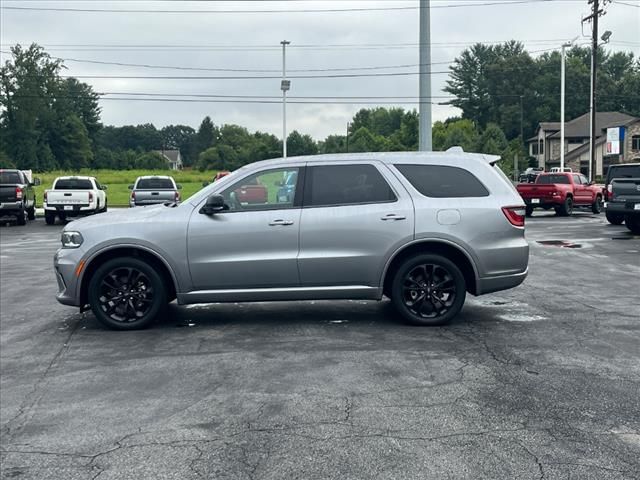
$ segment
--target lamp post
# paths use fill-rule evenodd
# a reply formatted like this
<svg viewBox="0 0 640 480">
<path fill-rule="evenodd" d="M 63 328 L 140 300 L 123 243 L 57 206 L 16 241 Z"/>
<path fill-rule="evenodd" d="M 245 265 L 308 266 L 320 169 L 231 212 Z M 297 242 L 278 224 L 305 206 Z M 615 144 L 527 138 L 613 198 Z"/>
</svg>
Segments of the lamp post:
<svg viewBox="0 0 640 480">
<path fill-rule="evenodd" d="M 432 119 L 431 104 L 431 56 L 430 33 L 430 0 L 420 0 L 420 22 L 419 45 L 419 60 L 420 64 L 419 69 L 419 98 L 420 102 L 419 107 L 419 151 L 432 151 L 432 127 L 431 123 Z"/>
<path fill-rule="evenodd" d="M 561 57 L 561 120 L 560 118 L 561 125 L 561 129 L 560 131 L 561 135 L 560 164 L 561 172 L 564 171 L 565 155 L 565 65 L 566 57 L 565 48 L 570 47 L 575 39 L 562 44 Z"/>
<path fill-rule="evenodd" d="M 287 138 L 286 115 L 286 93 L 290 88 L 291 83 L 290 80 L 286 80 L 286 46 L 290 44 L 290 41 L 284 40 L 280 42 L 282 46 L 282 75 L 281 88 L 283 95 L 283 158 L 287 159 Z"/>
</svg>

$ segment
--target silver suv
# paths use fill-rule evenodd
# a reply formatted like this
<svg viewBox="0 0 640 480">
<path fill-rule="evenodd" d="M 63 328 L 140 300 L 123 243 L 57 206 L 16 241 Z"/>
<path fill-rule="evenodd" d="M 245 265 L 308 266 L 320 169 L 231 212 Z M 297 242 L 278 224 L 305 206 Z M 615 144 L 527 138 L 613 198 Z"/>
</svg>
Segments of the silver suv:
<svg viewBox="0 0 640 480">
<path fill-rule="evenodd" d="M 104 214 L 68 223 L 62 233 L 62 246 L 54 257 L 61 304 L 91 308 L 100 322 L 115 329 L 137 329 L 148 325 L 165 310 L 166 303 L 176 299 L 178 304 L 323 299 L 381 299 L 388 296 L 400 315 L 413 324 L 440 325 L 450 321 L 461 310 L 467 293 L 479 295 L 515 287 L 523 282 L 527 274 L 529 249 L 524 234 L 524 203 L 510 182 L 495 164 L 499 157 L 465 153 L 456 148 L 440 153 L 372 153 L 276 159 L 249 164 L 205 188 L 181 204 L 168 204 Z M 295 186 L 289 185 L 295 175 Z"/>
</svg>

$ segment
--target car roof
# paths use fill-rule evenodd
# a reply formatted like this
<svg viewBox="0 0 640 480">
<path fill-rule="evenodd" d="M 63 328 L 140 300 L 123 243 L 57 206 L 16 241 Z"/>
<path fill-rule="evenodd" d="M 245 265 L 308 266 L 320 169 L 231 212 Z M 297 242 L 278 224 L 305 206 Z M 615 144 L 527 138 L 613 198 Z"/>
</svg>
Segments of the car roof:
<svg viewBox="0 0 640 480">
<path fill-rule="evenodd" d="M 54 180 L 66 180 L 71 179 L 88 180 L 95 179 L 95 177 L 87 176 L 78 176 L 74 175 L 72 176 L 64 176 L 58 177 Z"/>
<path fill-rule="evenodd" d="M 136 179 L 138 180 L 143 179 L 169 179 L 173 180 L 173 177 L 164 175 L 148 175 L 146 176 L 140 176 Z"/>
</svg>

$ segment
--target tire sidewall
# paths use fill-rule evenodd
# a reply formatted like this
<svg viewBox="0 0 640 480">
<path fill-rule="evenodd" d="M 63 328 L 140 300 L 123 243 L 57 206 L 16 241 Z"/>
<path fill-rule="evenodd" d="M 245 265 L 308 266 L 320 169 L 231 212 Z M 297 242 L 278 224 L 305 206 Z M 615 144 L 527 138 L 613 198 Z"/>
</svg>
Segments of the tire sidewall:
<svg viewBox="0 0 640 480">
<path fill-rule="evenodd" d="M 598 195 L 595 201 L 592 205 L 592 213 L 596 214 L 600 214 L 602 210 L 602 197 Z"/>
<path fill-rule="evenodd" d="M 401 314 L 406 321 L 414 325 L 427 326 L 433 326 L 442 325 L 450 322 L 461 310 L 466 298 L 466 285 L 463 274 L 457 266 L 450 260 L 442 256 L 435 254 L 420 254 L 405 260 L 395 273 L 392 285 L 392 293 L 391 300 L 397 312 Z M 445 268 L 453 275 L 456 286 L 457 297 L 454 303 L 450 309 L 445 315 L 431 319 L 423 318 L 413 314 L 404 304 L 402 288 L 405 276 L 414 268 L 421 264 L 430 264 L 439 265 Z"/>
<path fill-rule="evenodd" d="M 101 265 L 93 274 L 90 280 L 88 288 L 88 301 L 95 316 L 102 324 L 112 329 L 121 330 L 133 330 L 146 328 L 158 318 L 162 309 L 167 304 L 167 297 L 166 290 L 161 277 L 153 267 L 147 263 L 137 258 L 129 257 L 123 257 L 110 260 Z M 104 276 L 113 270 L 120 267 L 132 267 L 138 269 L 145 274 L 150 281 L 155 293 L 153 303 L 149 312 L 142 318 L 133 322 L 125 323 L 115 321 L 105 314 L 100 307 L 99 296 L 99 288 Z"/>
</svg>

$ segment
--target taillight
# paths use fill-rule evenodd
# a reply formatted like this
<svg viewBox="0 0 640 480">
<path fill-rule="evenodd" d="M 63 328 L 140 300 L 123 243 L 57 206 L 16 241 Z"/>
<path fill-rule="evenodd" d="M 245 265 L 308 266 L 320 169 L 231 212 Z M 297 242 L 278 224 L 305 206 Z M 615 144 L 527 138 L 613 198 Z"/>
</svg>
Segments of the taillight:
<svg viewBox="0 0 640 480">
<path fill-rule="evenodd" d="M 512 225 L 518 227 L 525 227 L 525 208 L 521 206 L 514 206 L 512 207 L 502 207 L 502 210 L 505 216 Z"/>
<path fill-rule="evenodd" d="M 136 197 L 135 192 L 136 191 L 132 191 L 131 194 L 131 199 L 134 200 L 135 200 Z"/>
<path fill-rule="evenodd" d="M 17 200 L 21 200 L 23 197 L 23 191 L 20 187 L 16 187 L 15 195 Z"/>
<path fill-rule="evenodd" d="M 44 193 L 44 202 L 48 202 L 47 201 L 48 192 L 46 190 Z"/>
<path fill-rule="evenodd" d="M 93 200 L 93 193 L 91 192 L 89 192 L 89 197 L 88 195 L 89 201 L 90 204 Z"/>
<path fill-rule="evenodd" d="M 607 190 L 609 194 L 611 194 L 613 190 L 612 189 L 612 184 L 608 184 L 610 185 L 607 185 Z"/>
<path fill-rule="evenodd" d="M 180 193 L 176 191 L 175 194 L 175 200 L 177 203 L 180 199 Z"/>
</svg>

